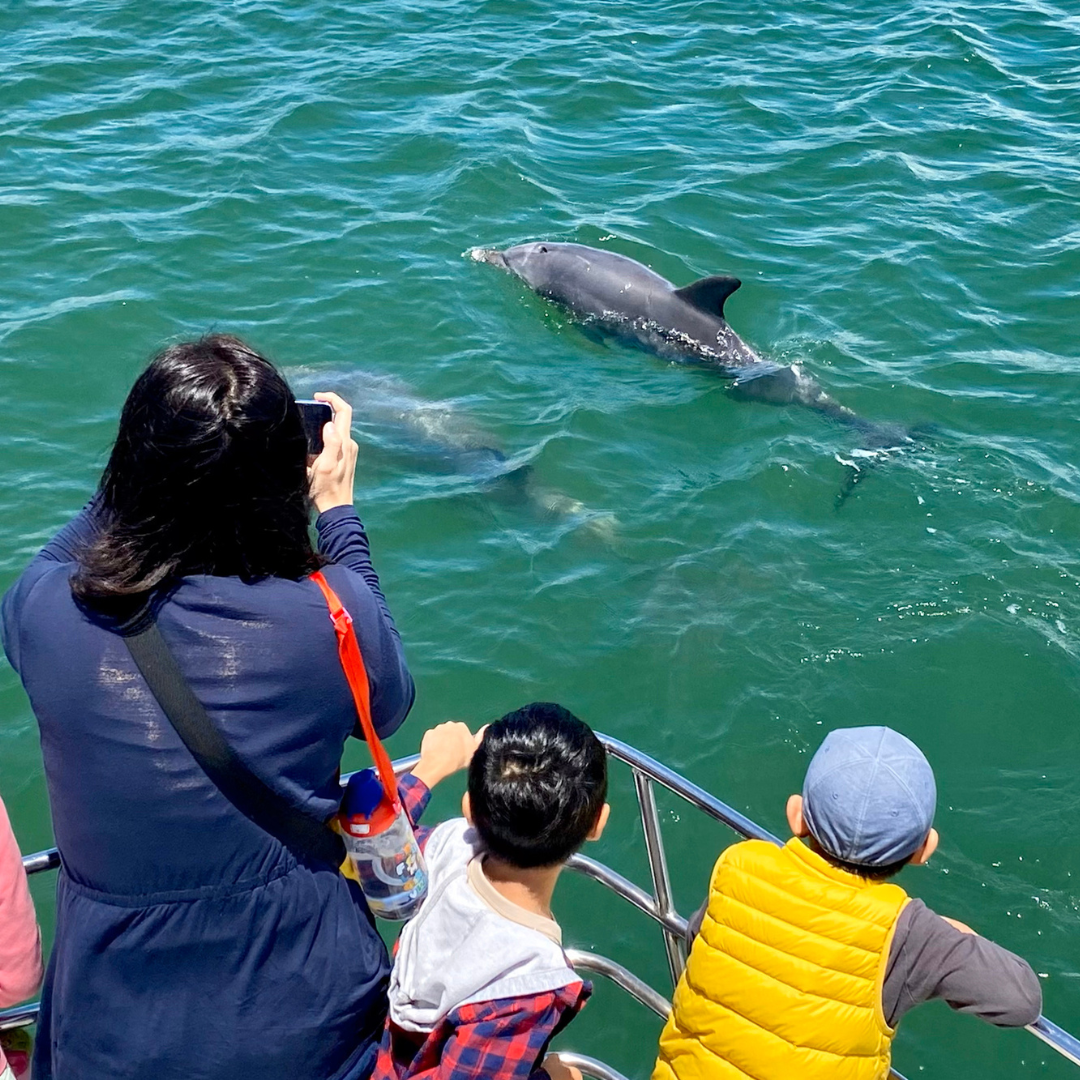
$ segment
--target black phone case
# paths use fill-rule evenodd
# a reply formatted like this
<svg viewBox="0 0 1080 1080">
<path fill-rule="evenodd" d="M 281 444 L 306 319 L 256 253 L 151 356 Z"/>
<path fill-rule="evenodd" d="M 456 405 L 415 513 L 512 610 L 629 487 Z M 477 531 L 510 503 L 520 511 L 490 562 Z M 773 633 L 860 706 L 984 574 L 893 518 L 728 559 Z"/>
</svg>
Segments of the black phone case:
<svg viewBox="0 0 1080 1080">
<path fill-rule="evenodd" d="M 299 410 L 310 454 L 317 455 L 322 451 L 324 446 L 322 433 L 325 424 L 332 421 L 333 415 L 331 407 L 327 403 L 312 401 L 296 401 Z"/>
</svg>

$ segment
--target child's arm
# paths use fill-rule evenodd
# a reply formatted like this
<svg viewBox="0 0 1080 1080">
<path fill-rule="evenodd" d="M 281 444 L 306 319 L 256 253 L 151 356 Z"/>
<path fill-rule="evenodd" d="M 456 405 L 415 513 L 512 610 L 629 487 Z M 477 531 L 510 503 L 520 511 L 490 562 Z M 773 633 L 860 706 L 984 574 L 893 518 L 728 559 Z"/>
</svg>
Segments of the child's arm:
<svg viewBox="0 0 1080 1080">
<path fill-rule="evenodd" d="M 700 934 L 702 925 L 708 906 L 708 896 L 703 903 L 690 917 L 687 922 L 686 939 L 686 943 L 688 947 L 692 945 L 696 937 Z"/>
<path fill-rule="evenodd" d="M 423 1074 L 424 1080 L 549 1080 L 549 1075 L 541 1062 L 551 1038 L 564 1028 L 584 1004 L 589 992 L 584 983 L 576 982 L 556 990 L 532 995 L 464 1005 L 455 1010 L 449 1018 L 455 1027 L 442 1049 L 438 1067 Z M 564 1065 L 552 1063 L 553 1080 L 565 1080 Z"/>
<path fill-rule="evenodd" d="M 406 773 L 398 778 L 397 791 L 400 802 L 413 828 L 418 844 L 423 852 L 433 828 L 419 825 L 419 820 L 430 802 L 431 790 L 411 773 Z"/>
<path fill-rule="evenodd" d="M 545 1056 L 542 1066 L 542 1072 L 534 1075 L 546 1074 L 549 1080 L 583 1080 L 581 1071 L 577 1068 L 564 1063 L 558 1054 L 549 1053 Z"/>
<path fill-rule="evenodd" d="M 6 810 L 0 801 L 0 1008 L 15 1005 L 35 993 L 43 979 L 40 936 L 17 841 L 12 832 Z"/>
<path fill-rule="evenodd" d="M 430 789 L 452 774 L 468 767 L 474 753 L 483 735 L 483 729 L 474 735 L 465 723 L 449 721 L 438 725 L 425 732 L 422 738 L 419 760 L 412 770 L 412 775 L 421 781 Z"/>
<path fill-rule="evenodd" d="M 911 900 L 901 914 L 890 953 L 883 990 L 883 1006 L 886 1020 L 892 1027 L 910 1007 L 933 998 L 941 998 L 958 1011 L 972 1014 L 998 1026 L 1021 1027 L 1032 1023 L 1041 1013 L 1042 1001 L 1039 980 L 1027 962 L 965 926 L 938 916 L 919 900 Z"/>
<path fill-rule="evenodd" d="M 403 774 L 398 783 L 399 797 L 416 833 L 417 840 L 423 851 L 432 829 L 417 825 L 430 800 L 431 789 L 448 776 L 467 767 L 483 735 L 483 728 L 475 735 L 462 722 L 446 722 L 426 731 L 421 742 L 420 759 L 410 773 Z"/>
</svg>

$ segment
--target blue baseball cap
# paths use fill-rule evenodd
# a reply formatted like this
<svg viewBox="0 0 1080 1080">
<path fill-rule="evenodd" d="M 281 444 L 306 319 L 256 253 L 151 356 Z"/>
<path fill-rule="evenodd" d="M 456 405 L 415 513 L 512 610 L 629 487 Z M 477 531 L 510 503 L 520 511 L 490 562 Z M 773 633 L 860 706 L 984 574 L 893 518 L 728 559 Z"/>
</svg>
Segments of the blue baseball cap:
<svg viewBox="0 0 1080 1080">
<path fill-rule="evenodd" d="M 805 824 L 822 849 L 837 859 L 868 868 L 883 867 L 906 859 L 915 853 L 925 840 L 932 825 L 936 804 L 936 787 L 933 772 L 923 753 L 907 738 L 887 727 L 860 727 L 834 730 L 826 737 L 809 764 L 803 787 L 803 812 Z"/>
</svg>

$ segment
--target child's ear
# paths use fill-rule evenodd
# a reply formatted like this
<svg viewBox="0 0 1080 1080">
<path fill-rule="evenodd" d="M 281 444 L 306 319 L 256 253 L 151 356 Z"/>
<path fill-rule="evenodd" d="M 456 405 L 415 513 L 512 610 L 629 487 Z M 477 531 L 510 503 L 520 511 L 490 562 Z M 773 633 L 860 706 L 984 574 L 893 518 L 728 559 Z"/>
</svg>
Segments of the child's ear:
<svg viewBox="0 0 1080 1080">
<path fill-rule="evenodd" d="M 461 805 L 462 815 L 471 826 L 473 823 L 471 808 L 471 803 L 468 791 L 466 791 L 463 796 Z"/>
<path fill-rule="evenodd" d="M 931 828 L 928 833 L 926 838 L 923 843 L 910 858 L 909 863 L 912 865 L 922 865 L 929 861 L 931 857 L 937 849 L 939 842 L 939 835 L 936 829 Z"/>
<path fill-rule="evenodd" d="M 586 838 L 587 841 L 594 841 L 600 839 L 608 820 L 610 813 L 610 804 L 604 803 L 598 815 L 595 823 Z"/>
<path fill-rule="evenodd" d="M 793 835 L 797 837 L 805 837 L 809 835 L 809 830 L 806 826 L 803 811 L 803 797 L 799 794 L 792 794 L 787 801 L 786 808 L 787 821 Z"/>
</svg>

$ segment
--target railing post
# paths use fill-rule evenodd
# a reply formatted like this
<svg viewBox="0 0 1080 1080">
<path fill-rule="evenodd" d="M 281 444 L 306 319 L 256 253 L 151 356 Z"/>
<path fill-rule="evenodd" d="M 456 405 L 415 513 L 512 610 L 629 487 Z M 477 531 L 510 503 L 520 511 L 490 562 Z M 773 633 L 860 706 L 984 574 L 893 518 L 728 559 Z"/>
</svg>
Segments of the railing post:
<svg viewBox="0 0 1080 1080">
<path fill-rule="evenodd" d="M 641 816 L 657 911 L 663 916 L 675 914 L 675 910 L 656 804 L 651 779 L 634 768 L 633 775 Z M 685 940 L 664 928 L 664 940 L 673 986 L 677 984 L 686 963 Z"/>
</svg>

